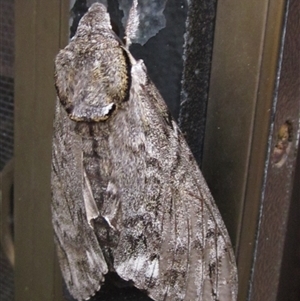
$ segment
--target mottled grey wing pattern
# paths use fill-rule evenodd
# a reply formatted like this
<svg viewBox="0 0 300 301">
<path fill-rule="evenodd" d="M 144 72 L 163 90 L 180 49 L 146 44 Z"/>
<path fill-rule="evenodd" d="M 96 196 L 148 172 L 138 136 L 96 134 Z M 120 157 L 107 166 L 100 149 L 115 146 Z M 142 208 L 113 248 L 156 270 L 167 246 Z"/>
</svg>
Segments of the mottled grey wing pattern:
<svg viewBox="0 0 300 301">
<path fill-rule="evenodd" d="M 142 61 L 135 61 L 114 35 L 110 27 L 108 14 L 102 5 L 94 4 L 80 22 L 77 33 L 68 46 L 58 54 L 56 61 L 56 85 L 60 102 L 57 106 L 54 135 L 52 184 L 53 190 L 53 221 L 63 274 L 71 294 L 79 300 L 87 298 L 95 292 L 108 271 L 115 272 L 122 278 L 132 282 L 138 288 L 144 290 L 156 301 L 196 300 L 201 301 L 236 301 L 237 277 L 235 261 L 228 234 L 217 208 L 200 171 L 179 129 L 169 114 L 165 104 L 155 87 L 147 77 L 146 69 Z"/>
<path fill-rule="evenodd" d="M 54 127 L 52 166 L 52 219 L 60 264 L 66 284 L 70 288 L 74 297 L 79 300 L 85 299 L 93 295 L 96 291 L 100 289 L 100 282 L 104 280 L 104 275 L 108 270 L 107 264 L 104 258 L 96 236 L 92 228 L 88 225 L 85 205 L 84 200 L 87 196 L 84 195 L 85 190 L 83 163 L 82 143 L 80 138 L 75 134 L 66 112 L 59 103 L 57 103 Z"/>
<path fill-rule="evenodd" d="M 169 115 L 163 100 L 152 83 L 148 80 L 143 63 L 139 61 L 131 67 L 131 85 L 130 98 L 124 110 L 111 120 L 110 149 L 113 166 L 112 178 L 114 178 L 114 186 L 119 188 L 120 207 L 122 218 L 117 225 L 120 232 L 119 245 L 113 250 L 115 271 L 124 279 L 132 280 L 138 288 L 146 290 L 154 300 L 236 300 L 236 267 L 230 241 L 225 227 L 201 173 L 178 127 Z M 119 145 L 118 136 L 123 135 L 123 143 Z M 122 127 L 114 126 L 122 123 Z M 116 148 L 119 152 L 114 154 Z"/>
</svg>

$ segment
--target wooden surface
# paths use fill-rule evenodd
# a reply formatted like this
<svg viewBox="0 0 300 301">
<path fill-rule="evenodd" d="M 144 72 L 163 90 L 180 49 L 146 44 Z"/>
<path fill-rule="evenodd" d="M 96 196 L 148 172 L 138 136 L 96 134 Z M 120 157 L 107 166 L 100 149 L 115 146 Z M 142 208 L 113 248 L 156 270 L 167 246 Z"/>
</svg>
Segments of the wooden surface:
<svg viewBox="0 0 300 301">
<path fill-rule="evenodd" d="M 273 112 L 274 115 L 271 130 L 271 139 L 270 152 L 268 157 L 265 183 L 260 208 L 260 222 L 258 232 L 258 237 L 252 276 L 253 282 L 249 300 L 258 300 L 273 301 L 277 300 L 281 267 L 284 249 L 288 219 L 288 215 L 293 195 L 293 185 L 300 186 L 300 180 L 294 181 L 299 143 L 300 94 L 300 41 L 299 37 L 300 27 L 300 2 L 296 0 L 289 1 L 285 34 L 282 41 L 282 58 L 279 62 L 278 79 L 278 85 L 274 96 L 275 100 Z M 286 146 L 280 142 L 283 138 L 282 131 L 282 126 L 286 123 L 290 124 L 290 131 Z M 282 150 L 281 162 L 278 162 L 278 147 Z M 291 294 L 287 291 L 285 300 L 291 300 Z M 298 195 L 298 203 L 300 199 Z M 297 248 L 297 244 L 293 247 Z"/>
<path fill-rule="evenodd" d="M 15 5 L 16 35 L 15 85 L 15 146 L 14 150 L 15 162 L 14 186 L 15 202 L 15 301 L 41 300 L 45 301 L 56 300 L 61 300 L 61 281 L 59 269 L 55 263 L 56 251 L 54 247 L 53 236 L 50 214 L 50 180 L 52 127 L 55 99 L 55 91 L 53 85 L 53 61 L 63 39 L 67 38 L 61 30 L 61 19 L 66 20 L 64 14 L 67 1 L 30 0 L 25 2 L 21 0 L 16 0 Z"/>
<path fill-rule="evenodd" d="M 292 197 L 290 206 L 289 211 L 288 223 L 287 227 L 282 261 L 281 267 L 277 301 L 296 301 L 300 300 L 300 288 L 299 284 L 300 274 L 300 200 L 300 156 L 299 143 L 298 146 L 298 156 L 295 174 Z"/>
<path fill-rule="evenodd" d="M 247 299 L 251 283 L 251 275 L 255 246 L 256 233 L 259 219 L 259 212 L 264 185 L 265 169 L 265 164 L 268 154 L 268 145 L 274 100 L 273 94 L 276 85 L 277 63 L 280 56 L 280 51 L 285 4 L 285 0 L 260 0 L 250 1 L 230 0 L 218 2 L 211 76 L 203 159 L 203 172 L 214 197 L 219 207 L 232 239 L 236 251 L 239 275 L 239 300 L 243 301 Z"/>
</svg>

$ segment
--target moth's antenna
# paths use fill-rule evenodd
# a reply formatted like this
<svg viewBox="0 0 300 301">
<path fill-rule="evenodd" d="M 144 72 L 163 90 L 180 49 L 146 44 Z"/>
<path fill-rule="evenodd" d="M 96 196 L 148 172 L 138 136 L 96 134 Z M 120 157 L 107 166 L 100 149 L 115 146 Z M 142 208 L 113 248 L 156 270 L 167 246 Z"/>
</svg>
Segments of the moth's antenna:
<svg viewBox="0 0 300 301">
<path fill-rule="evenodd" d="M 125 33 L 126 33 L 125 37 L 125 41 L 126 47 L 128 50 L 131 43 L 131 40 L 135 38 L 138 30 L 139 22 L 139 14 L 137 8 L 138 4 L 138 0 L 133 0 L 132 6 L 129 12 L 129 15 L 127 21 Z"/>
</svg>

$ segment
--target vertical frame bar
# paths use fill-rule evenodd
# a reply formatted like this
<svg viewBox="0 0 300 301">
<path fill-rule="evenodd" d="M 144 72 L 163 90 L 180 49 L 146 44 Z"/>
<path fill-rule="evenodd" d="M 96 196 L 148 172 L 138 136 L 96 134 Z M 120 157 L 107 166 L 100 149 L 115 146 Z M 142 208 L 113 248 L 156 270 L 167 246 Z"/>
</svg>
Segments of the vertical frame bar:
<svg viewBox="0 0 300 301">
<path fill-rule="evenodd" d="M 253 266 L 252 283 L 251 289 L 249 293 L 249 300 L 259 300 L 274 301 L 278 299 L 279 281 L 284 250 L 284 245 L 287 234 L 288 213 L 292 202 L 293 192 L 293 185 L 299 186 L 300 182 L 294 182 L 295 171 L 297 163 L 297 153 L 299 152 L 300 118 L 300 42 L 299 38 L 300 24 L 300 2 L 296 0 L 289 0 L 287 8 L 286 21 L 283 27 L 284 36 L 282 40 L 281 57 L 279 61 L 279 67 L 277 75 L 277 86 L 274 95 L 275 99 L 273 121 L 270 138 L 271 138 L 270 150 L 266 166 L 266 175 L 265 182 L 260 209 L 260 217 L 255 254 L 255 258 Z M 289 300 L 288 295 L 290 291 L 286 291 L 285 300 Z M 285 128 L 289 129 L 287 138 Z M 277 9 L 274 5 L 273 10 Z"/>
<path fill-rule="evenodd" d="M 67 41 L 66 30 L 62 30 L 68 22 L 67 14 L 69 1 L 56 0 L 52 1 L 40 0 L 29 0 L 25 2 L 21 0 L 15 1 L 16 22 L 15 96 L 15 174 L 14 178 L 15 196 L 15 253 L 16 257 L 15 270 L 15 301 L 38 300 L 62 300 L 60 274 L 56 260 L 56 252 L 53 241 L 53 236 L 50 213 L 50 181 L 52 126 L 54 113 L 55 95 L 53 75 L 54 58 L 63 41 Z"/>
<path fill-rule="evenodd" d="M 239 273 L 239 300 L 247 300 L 249 289 L 260 207 L 265 178 L 265 163 L 268 157 L 268 150 L 274 100 L 273 94 L 275 89 L 278 64 L 281 49 L 282 27 L 286 4 L 286 0 L 230 0 L 218 2 L 209 97 L 203 159 L 203 173 L 222 213 L 236 250 Z"/>
</svg>

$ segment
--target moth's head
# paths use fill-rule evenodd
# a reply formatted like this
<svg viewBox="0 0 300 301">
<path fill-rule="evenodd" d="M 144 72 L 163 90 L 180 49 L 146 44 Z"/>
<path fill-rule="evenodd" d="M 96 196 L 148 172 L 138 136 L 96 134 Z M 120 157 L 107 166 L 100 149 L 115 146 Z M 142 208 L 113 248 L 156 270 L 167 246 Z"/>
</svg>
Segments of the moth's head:
<svg viewBox="0 0 300 301">
<path fill-rule="evenodd" d="M 96 30 L 99 31 L 107 31 L 111 30 L 110 16 L 109 15 L 105 6 L 99 3 L 94 3 L 89 9 L 86 14 L 82 17 L 79 23 L 76 33 L 77 37 L 79 35 L 86 35 Z"/>
<path fill-rule="evenodd" d="M 105 7 L 98 3 L 92 5 L 88 12 L 83 17 L 78 26 L 77 32 L 68 45 L 58 53 L 55 62 L 55 84 L 60 101 L 71 119 L 80 122 L 99 122 L 108 119 L 128 97 L 129 85 L 129 66 L 128 57 L 111 28 L 109 18 Z"/>
</svg>

